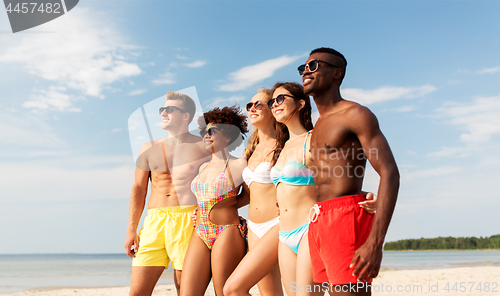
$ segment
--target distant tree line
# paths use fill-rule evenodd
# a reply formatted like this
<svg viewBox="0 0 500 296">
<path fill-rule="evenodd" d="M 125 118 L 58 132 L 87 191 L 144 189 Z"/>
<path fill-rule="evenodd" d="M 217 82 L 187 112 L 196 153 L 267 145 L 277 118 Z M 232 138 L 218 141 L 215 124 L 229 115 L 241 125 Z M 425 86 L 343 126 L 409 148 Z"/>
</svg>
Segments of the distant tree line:
<svg viewBox="0 0 500 296">
<path fill-rule="evenodd" d="M 384 248 L 385 251 L 396 250 L 463 250 L 486 249 L 500 249 L 500 234 L 489 237 L 482 237 L 478 238 L 474 237 L 457 237 L 459 238 L 451 237 L 426 238 L 414 239 L 408 239 L 385 243 Z"/>
</svg>

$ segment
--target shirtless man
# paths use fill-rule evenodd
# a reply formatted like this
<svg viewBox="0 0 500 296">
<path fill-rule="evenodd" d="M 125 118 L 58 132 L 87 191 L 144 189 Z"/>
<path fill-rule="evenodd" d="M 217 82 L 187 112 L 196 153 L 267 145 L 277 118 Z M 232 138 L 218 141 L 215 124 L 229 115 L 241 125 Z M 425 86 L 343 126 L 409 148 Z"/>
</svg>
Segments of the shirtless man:
<svg viewBox="0 0 500 296">
<path fill-rule="evenodd" d="M 329 295 L 371 295 L 371 286 L 367 284 L 378 274 L 382 258 L 382 249 L 384 240 L 395 206 L 399 185 L 399 172 L 386 138 L 381 132 L 376 117 L 369 109 L 354 102 L 342 99 L 340 92 L 340 86 L 344 77 L 347 63 L 343 55 L 331 48 L 319 48 L 312 51 L 305 65 L 298 67 L 302 79 L 305 93 L 312 96 L 316 104 L 320 115 L 311 138 L 311 151 L 313 158 L 313 167 L 316 172 L 315 178 L 317 202 L 314 207 L 309 230 L 309 241 L 314 281 L 320 283 L 329 282 Z M 380 176 L 377 210 L 377 214 L 369 214 L 356 204 L 365 199 L 361 192 L 367 158 Z"/>
<path fill-rule="evenodd" d="M 186 251 L 194 229 L 190 216 L 192 212 L 197 206 L 197 200 L 190 188 L 191 182 L 198 172 L 199 166 L 210 158 L 210 152 L 205 149 L 202 139 L 189 133 L 188 126 L 193 119 L 196 109 L 194 101 L 187 95 L 176 92 L 169 92 L 166 96 L 166 103 L 160 110 L 163 129 L 169 131 L 169 135 L 165 138 L 144 144 L 140 152 L 135 173 L 135 180 L 131 194 L 127 235 L 124 245 L 127 255 L 134 258 L 132 270 L 130 295 L 151 295 L 156 284 L 163 271 L 167 269 L 170 260 L 174 271 L 174 282 L 179 296 L 182 268 Z M 145 205 L 149 180 L 151 180 L 151 194 L 148 204 L 148 212 L 139 235 L 137 235 L 137 227 Z"/>
</svg>

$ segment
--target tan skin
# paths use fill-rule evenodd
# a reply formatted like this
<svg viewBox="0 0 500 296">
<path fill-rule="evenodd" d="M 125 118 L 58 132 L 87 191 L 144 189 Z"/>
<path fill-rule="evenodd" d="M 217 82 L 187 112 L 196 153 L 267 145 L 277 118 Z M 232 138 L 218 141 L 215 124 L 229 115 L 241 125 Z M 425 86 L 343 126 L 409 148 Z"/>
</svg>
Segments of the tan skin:
<svg viewBox="0 0 500 296">
<path fill-rule="evenodd" d="M 139 221 L 145 206 L 146 199 L 149 182 L 151 179 L 151 194 L 148 204 L 148 209 L 186 205 L 196 205 L 196 198 L 190 189 L 190 183 L 197 173 L 200 165 L 210 157 L 210 153 L 206 151 L 200 137 L 189 134 L 188 130 L 189 120 L 189 114 L 175 109 L 171 114 L 162 113 L 162 128 L 170 132 L 168 137 L 144 144 L 141 149 L 135 173 L 135 178 L 131 193 L 127 234 L 124 246 L 127 256 L 134 257 L 140 246 L 139 238 L 137 232 Z M 164 266 L 132 266 L 130 295 L 151 295 L 155 285 L 165 268 Z M 179 293 L 182 270 L 174 270 L 174 281 L 178 295 Z M 164 106 L 175 106 L 185 110 L 182 100 L 167 100 Z M 168 169 L 164 160 L 162 142 L 164 146 Z"/>
<path fill-rule="evenodd" d="M 308 239 L 307 235 L 302 238 L 299 247 L 297 255 L 286 245 L 280 242 L 279 245 L 279 262 L 285 288 L 288 296 L 297 295 L 323 295 L 323 292 L 306 292 L 306 290 L 297 289 L 297 287 L 304 287 L 314 285 L 312 274 L 311 263 L 309 254 Z M 316 201 L 315 194 L 315 186 L 303 185 L 291 185 L 283 183 L 279 183 L 277 187 L 277 195 L 280 208 L 280 216 L 281 220 L 280 227 L 280 231 L 289 231 L 297 228 L 309 222 L 309 211 Z M 300 123 L 299 114 L 299 110 L 305 106 L 305 100 L 296 101 L 292 98 L 285 96 L 285 101 L 280 105 L 274 104 L 273 113 L 277 121 L 286 124 L 290 134 L 290 139 L 286 142 L 275 166 L 281 171 L 288 162 L 295 162 L 302 163 L 304 152 L 304 141 L 308 130 Z M 368 200 L 359 204 L 360 206 L 371 213 L 375 210 L 376 204 L 376 198 L 369 192 Z M 312 156 L 309 152 L 312 131 L 307 139 L 305 150 L 305 166 L 312 166 Z M 273 97 L 275 98 L 281 95 L 293 95 L 286 89 L 282 87 L 275 90 Z M 321 288 L 316 291 L 322 291 Z M 296 283 L 295 287 L 292 283 Z"/>
<path fill-rule="evenodd" d="M 223 295 L 223 288 L 226 281 L 246 253 L 246 241 L 241 235 L 238 226 L 239 220 L 237 208 L 240 204 L 247 204 L 246 197 L 239 196 L 228 198 L 216 204 L 210 213 L 210 221 L 215 224 L 234 224 L 223 231 L 219 236 L 210 250 L 195 231 L 190 242 L 184 263 L 180 295 L 191 296 L 204 295 L 211 278 L 217 295 Z M 224 170 L 226 160 L 229 156 L 228 168 L 225 173 L 235 186 L 242 183 L 241 174 L 247 163 L 244 159 L 236 159 L 228 154 L 227 146 L 231 140 L 220 131 L 216 131 L 212 136 L 205 136 L 205 147 L 208 151 L 212 151 L 212 159 L 200 167 L 199 177 L 201 182 L 208 183 L 219 177 Z"/>
<path fill-rule="evenodd" d="M 307 67 L 303 77 L 304 92 L 313 97 L 320 113 L 311 141 L 311 151 L 313 155 L 313 166 L 318 169 L 315 179 L 317 201 L 323 201 L 343 196 L 361 193 L 361 189 L 365 164 L 367 159 L 380 176 L 377 211 L 371 231 L 367 240 L 355 253 L 352 260 L 353 274 L 360 280 L 368 280 L 377 276 L 379 271 L 382 258 L 382 248 L 384 240 L 395 206 L 399 185 L 399 172 L 393 156 L 387 141 L 381 132 L 376 118 L 369 109 L 354 102 L 344 100 L 340 94 L 340 86 L 344 69 L 327 65 L 320 62 L 317 72 L 310 72 Z M 337 56 L 327 53 L 313 53 L 308 59 L 306 63 L 315 59 L 323 60 L 344 67 L 343 61 Z M 370 295 L 366 291 L 355 293 L 344 292 L 336 293 L 331 290 L 330 295 Z"/>
<path fill-rule="evenodd" d="M 280 231 L 289 231 L 295 229 L 308 222 L 309 209 L 315 204 L 314 193 L 314 186 L 302 185 L 291 185 L 283 183 L 279 183 L 277 187 L 277 197 L 280 208 Z M 274 104 L 273 113 L 277 121 L 286 124 L 290 134 L 290 138 L 285 144 L 276 164 L 275 167 L 281 171 L 286 163 L 293 161 L 300 163 L 303 161 L 304 143 L 305 137 L 307 133 L 307 129 L 300 123 L 298 111 L 304 107 L 305 101 L 301 100 L 297 103 L 293 98 L 285 97 L 285 101 L 280 105 Z M 297 295 L 301 294 L 291 283 L 297 283 L 297 285 L 313 285 L 311 265 L 309 253 L 307 234 L 303 238 L 299 246 L 297 255 L 286 245 L 280 241 L 279 246 L 279 264 L 282 275 L 283 283 L 288 296 Z M 291 95 L 289 91 L 281 87 L 274 91 L 273 99 L 282 94 Z M 310 154 L 306 153 L 306 167 L 310 161 Z M 309 293 L 309 295 L 321 295 L 324 293 Z M 306 143 L 306 152 L 308 148 L 309 143 Z M 307 142 L 311 141 L 309 135 Z"/>
<path fill-rule="evenodd" d="M 227 281 L 224 290 L 224 296 L 243 295 L 250 295 L 249 291 L 256 283 L 262 296 L 276 296 L 283 295 L 281 283 L 281 277 L 278 265 L 278 232 L 279 228 L 277 224 L 259 239 L 250 229 L 248 233 L 249 251 Z M 248 161 L 248 168 L 253 171 L 263 162 L 271 162 L 272 153 L 276 140 L 276 133 L 271 112 L 266 103 L 270 99 L 265 93 L 259 93 L 252 98 L 251 103 L 263 103 L 262 110 L 257 110 L 254 105 L 249 112 L 250 123 L 258 129 L 259 137 L 259 143 Z M 266 222 L 278 216 L 278 210 L 276 206 L 276 191 L 273 184 L 264 184 L 253 181 L 248 188 L 244 182 L 244 190 L 249 190 L 250 199 L 249 212 L 249 218 L 252 222 L 259 223 Z"/>
</svg>

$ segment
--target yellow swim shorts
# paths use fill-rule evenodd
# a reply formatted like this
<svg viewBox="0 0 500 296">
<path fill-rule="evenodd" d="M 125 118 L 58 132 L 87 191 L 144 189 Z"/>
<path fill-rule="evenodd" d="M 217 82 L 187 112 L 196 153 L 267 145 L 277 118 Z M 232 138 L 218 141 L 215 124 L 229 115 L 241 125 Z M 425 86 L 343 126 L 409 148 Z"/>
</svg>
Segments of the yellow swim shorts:
<svg viewBox="0 0 500 296">
<path fill-rule="evenodd" d="M 191 214 L 198 205 L 190 206 L 179 206 L 149 209 L 144 221 L 143 226 L 139 233 L 139 249 L 133 261 L 133 266 L 164 266 L 166 270 L 170 261 L 172 262 L 172 268 L 178 270 L 182 270 L 184 259 L 194 228 L 191 218 Z"/>
</svg>

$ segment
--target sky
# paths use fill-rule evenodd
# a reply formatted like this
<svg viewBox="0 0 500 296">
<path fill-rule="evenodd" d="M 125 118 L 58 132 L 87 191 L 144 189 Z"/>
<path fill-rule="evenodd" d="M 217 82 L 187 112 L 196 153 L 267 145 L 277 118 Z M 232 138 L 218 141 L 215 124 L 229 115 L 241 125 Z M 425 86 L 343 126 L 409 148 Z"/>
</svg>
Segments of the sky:
<svg viewBox="0 0 500 296">
<path fill-rule="evenodd" d="M 50 22 L 19 33 L 12 34 L 6 11 L 0 14 L 0 254 L 31 253 L 123 253 L 128 217 L 128 206 L 135 168 L 134 155 L 137 144 L 129 127 L 129 119 L 141 106 L 154 105 L 168 91 L 189 90 L 198 98 L 199 106 L 204 112 L 214 107 L 238 104 L 243 107 L 261 87 L 271 87 L 278 81 L 302 82 L 296 68 L 307 60 L 310 51 L 319 47 L 335 48 L 346 56 L 348 65 L 341 91 L 343 97 L 367 106 L 377 116 L 382 131 L 388 140 L 401 173 L 401 184 L 396 208 L 386 237 L 387 241 L 411 238 L 447 236 L 489 236 L 500 233 L 497 213 L 500 208 L 500 193 L 496 187 L 500 173 L 500 55 L 500 1 L 126 1 L 86 0 L 64 15 Z M 363 189 L 377 192 L 379 176 L 369 168 Z"/>
</svg>

